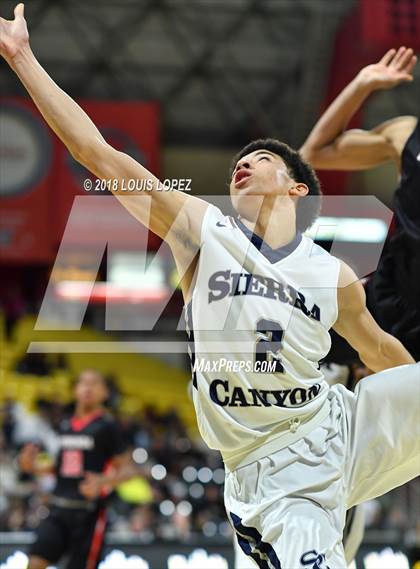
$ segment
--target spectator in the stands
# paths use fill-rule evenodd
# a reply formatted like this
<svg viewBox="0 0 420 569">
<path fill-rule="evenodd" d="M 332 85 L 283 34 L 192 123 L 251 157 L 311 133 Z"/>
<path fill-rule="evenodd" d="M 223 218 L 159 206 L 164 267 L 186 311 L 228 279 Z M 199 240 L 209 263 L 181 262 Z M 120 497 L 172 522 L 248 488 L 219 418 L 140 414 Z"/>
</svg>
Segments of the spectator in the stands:
<svg viewBox="0 0 420 569">
<path fill-rule="evenodd" d="M 114 374 L 107 374 L 105 377 L 107 388 L 109 395 L 106 402 L 106 407 L 113 411 L 114 413 L 117 412 L 121 399 L 121 393 L 118 387 L 117 380 Z"/>
<path fill-rule="evenodd" d="M 13 334 L 15 324 L 24 313 L 25 311 L 25 304 L 19 290 L 9 288 L 5 293 L 2 303 L 2 310 L 4 314 L 5 334 L 6 341 L 11 341 Z"/>
<path fill-rule="evenodd" d="M 16 367 L 16 371 L 22 374 L 28 374 L 40 376 L 48 376 L 52 371 L 52 367 L 50 363 L 46 360 L 45 354 L 41 353 L 25 353 L 21 360 L 17 363 Z"/>
<path fill-rule="evenodd" d="M 13 408 L 14 404 L 10 399 L 6 399 L 0 407 L 0 420 L 2 436 L 3 444 L 6 449 L 11 448 L 13 443 L 13 438 L 15 426 L 15 420 L 13 412 Z"/>
</svg>

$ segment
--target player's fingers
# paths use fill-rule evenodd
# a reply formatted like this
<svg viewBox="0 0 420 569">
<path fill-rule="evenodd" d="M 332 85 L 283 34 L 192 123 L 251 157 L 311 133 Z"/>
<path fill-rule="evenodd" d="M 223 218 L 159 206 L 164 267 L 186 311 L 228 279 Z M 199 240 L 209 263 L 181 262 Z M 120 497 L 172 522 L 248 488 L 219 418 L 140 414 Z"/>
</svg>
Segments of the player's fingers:
<svg viewBox="0 0 420 569">
<path fill-rule="evenodd" d="M 397 51 L 395 55 L 392 59 L 389 64 L 389 67 L 396 68 L 398 65 L 401 58 L 405 52 L 406 50 L 405 46 L 401 46 Z"/>
<path fill-rule="evenodd" d="M 409 51 L 405 46 L 401 46 L 403 47 L 400 47 L 396 55 L 393 60 L 391 65 L 394 67 L 399 69 L 401 66 L 401 62 L 402 64 L 405 60 L 408 51 Z M 411 53 L 410 56 L 411 58 Z"/>
<path fill-rule="evenodd" d="M 405 70 L 403 71 L 395 71 L 393 74 L 393 81 L 396 86 L 400 83 L 413 81 L 413 75 L 409 73 L 408 74 Z"/>
<path fill-rule="evenodd" d="M 399 70 L 405 70 L 406 67 L 410 62 L 413 55 L 413 51 L 410 47 L 402 54 L 397 64 L 396 68 Z"/>
<path fill-rule="evenodd" d="M 405 70 L 406 72 L 407 73 L 411 75 L 414 68 L 417 62 L 417 56 L 413 55 L 411 58 L 411 59 L 407 65 Z"/>
<path fill-rule="evenodd" d="M 392 60 L 396 53 L 396 49 L 392 48 L 393 49 L 389 49 L 381 59 L 379 62 L 380 63 L 386 65 L 388 65 Z"/>
<path fill-rule="evenodd" d="M 15 7 L 14 12 L 15 18 L 24 17 L 24 4 L 22 3 L 20 3 Z"/>
<path fill-rule="evenodd" d="M 401 82 L 409 82 L 413 81 L 413 76 L 409 74 L 405 73 L 401 74 L 400 78 L 399 78 Z"/>
</svg>

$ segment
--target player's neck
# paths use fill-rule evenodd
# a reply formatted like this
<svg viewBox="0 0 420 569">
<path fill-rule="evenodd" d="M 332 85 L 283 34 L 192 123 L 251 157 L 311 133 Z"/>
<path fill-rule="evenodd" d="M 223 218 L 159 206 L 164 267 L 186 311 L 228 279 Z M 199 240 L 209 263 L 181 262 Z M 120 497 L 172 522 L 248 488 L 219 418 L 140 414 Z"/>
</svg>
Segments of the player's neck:
<svg viewBox="0 0 420 569">
<path fill-rule="evenodd" d="M 88 417 L 91 415 L 95 415 L 103 412 L 103 408 L 101 405 L 91 406 L 87 406 L 80 404 L 76 404 L 74 415 L 77 418 L 83 418 Z"/>
<path fill-rule="evenodd" d="M 296 221 L 294 205 L 291 202 L 290 206 L 285 206 L 278 208 L 274 208 L 266 211 L 262 208 L 256 221 L 251 221 L 241 217 L 241 220 L 245 226 L 261 238 L 273 249 L 277 249 L 286 245 L 292 241 L 296 235 Z"/>
</svg>

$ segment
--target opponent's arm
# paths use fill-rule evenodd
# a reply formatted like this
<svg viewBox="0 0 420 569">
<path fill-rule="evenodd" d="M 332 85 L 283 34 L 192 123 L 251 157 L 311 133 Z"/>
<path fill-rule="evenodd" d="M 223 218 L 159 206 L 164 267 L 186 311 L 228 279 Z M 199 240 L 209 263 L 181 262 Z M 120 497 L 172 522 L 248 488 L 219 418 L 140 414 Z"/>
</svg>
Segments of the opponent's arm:
<svg viewBox="0 0 420 569">
<path fill-rule="evenodd" d="M 153 185 L 153 191 L 140 192 L 134 197 L 115 193 L 124 206 L 137 218 L 154 232 L 164 239 L 172 241 L 184 236 L 194 243 L 198 242 L 202 218 L 207 207 L 207 202 L 178 191 L 156 191 L 159 181 L 146 169 L 129 156 L 116 150 L 107 143 L 88 116 L 51 78 L 37 61 L 30 47 L 23 4 L 19 4 L 15 9 L 15 19 L 9 22 L 0 17 L 0 53 L 18 76 L 48 124 L 66 146 L 74 158 L 99 178 L 118 180 L 118 188 L 123 179 L 149 180 Z M 144 195 L 152 197 L 150 212 L 147 206 L 151 203 L 143 199 Z M 169 236 L 168 232 L 172 225 L 172 230 Z"/>
<path fill-rule="evenodd" d="M 336 332 L 346 339 L 353 348 L 357 351 L 362 362 L 370 369 L 375 372 L 405 364 L 415 363 L 413 359 L 401 342 L 381 329 L 368 310 L 366 304 L 366 296 L 362 285 L 352 269 L 342 262 L 337 293 L 339 316 L 333 327 Z"/>
<path fill-rule="evenodd" d="M 120 484 L 134 477 L 139 475 L 140 471 L 138 467 L 133 463 L 130 453 L 126 452 L 113 457 L 109 471 L 104 474 L 100 474 L 92 472 L 86 472 L 83 481 L 79 484 L 79 489 L 82 495 L 89 499 L 94 499 L 101 494 L 102 491 L 110 491 L 114 489 Z"/>
<path fill-rule="evenodd" d="M 345 131 L 347 124 L 371 93 L 376 90 L 391 88 L 401 83 L 413 80 L 412 71 L 416 63 L 416 57 L 411 49 L 400 47 L 398 51 L 394 50 L 389 50 L 378 63 L 370 65 L 362 69 L 358 74 L 333 102 L 318 121 L 300 150 L 301 155 L 317 169 L 355 170 L 371 168 L 392 159 L 398 164 L 399 160 L 398 150 L 395 145 L 392 136 L 400 125 L 399 120 L 407 117 L 397 117 L 391 129 L 383 128 L 390 125 L 391 120 L 370 131 L 355 129 Z M 411 121 L 411 131 L 414 126 Z"/>
</svg>

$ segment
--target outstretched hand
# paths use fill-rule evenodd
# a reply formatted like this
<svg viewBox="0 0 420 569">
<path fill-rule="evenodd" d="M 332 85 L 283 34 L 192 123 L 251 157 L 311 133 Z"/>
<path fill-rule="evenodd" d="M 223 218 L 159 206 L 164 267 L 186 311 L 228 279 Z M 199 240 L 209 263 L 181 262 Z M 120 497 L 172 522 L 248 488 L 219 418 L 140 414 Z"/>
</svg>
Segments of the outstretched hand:
<svg viewBox="0 0 420 569">
<path fill-rule="evenodd" d="M 22 49 L 24 47 L 29 44 L 29 36 L 26 21 L 24 17 L 24 4 L 20 3 L 15 7 L 14 14 L 14 20 L 10 21 L 0 17 L 0 55 L 10 64 L 14 58 Z"/>
<path fill-rule="evenodd" d="M 382 89 L 388 89 L 405 82 L 409 82 L 413 80 L 412 72 L 417 61 L 417 58 L 411 48 L 401 47 L 397 50 L 393 49 L 389 50 L 381 59 L 378 63 L 369 65 L 362 69 L 359 75 L 361 80 L 373 90 Z"/>
</svg>

